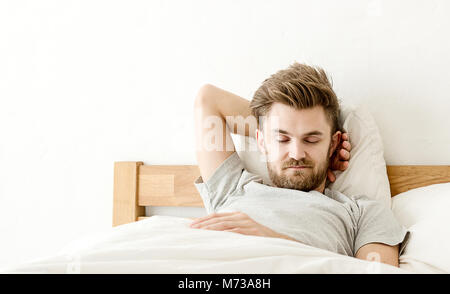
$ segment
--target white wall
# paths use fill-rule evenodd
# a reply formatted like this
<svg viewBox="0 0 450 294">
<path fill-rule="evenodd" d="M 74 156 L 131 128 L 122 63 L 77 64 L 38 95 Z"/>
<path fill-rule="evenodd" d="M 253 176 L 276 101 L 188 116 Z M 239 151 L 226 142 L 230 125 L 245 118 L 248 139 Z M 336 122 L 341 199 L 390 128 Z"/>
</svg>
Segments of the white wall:
<svg viewBox="0 0 450 294">
<path fill-rule="evenodd" d="M 51 254 L 69 242 L 84 235 L 109 228 L 112 220 L 113 162 L 124 160 L 140 160 L 148 164 L 195 164 L 192 111 L 193 100 L 197 90 L 203 83 L 211 83 L 249 99 L 262 81 L 271 74 L 295 61 L 322 66 L 333 78 L 336 92 L 343 102 L 368 104 L 379 125 L 385 145 L 387 164 L 450 164 L 450 107 L 448 73 L 450 66 L 450 4 L 447 0 L 421 1 L 383 1 L 379 0 L 325 1 L 208 1 L 202 0 L 122 1 L 24 1 L 0 1 L 0 267 Z"/>
</svg>

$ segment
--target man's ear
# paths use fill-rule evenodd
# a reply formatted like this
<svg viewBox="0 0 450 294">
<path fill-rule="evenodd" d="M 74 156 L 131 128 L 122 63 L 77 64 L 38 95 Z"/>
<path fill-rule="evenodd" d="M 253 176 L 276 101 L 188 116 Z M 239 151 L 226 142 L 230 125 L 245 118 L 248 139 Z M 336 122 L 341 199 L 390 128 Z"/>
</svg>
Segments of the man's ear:
<svg viewBox="0 0 450 294">
<path fill-rule="evenodd" d="M 255 131 L 255 136 L 257 143 L 258 149 L 259 149 L 261 153 L 266 154 L 266 151 L 264 141 L 263 132 L 257 128 Z"/>
<path fill-rule="evenodd" d="M 338 146 L 341 141 L 342 132 L 340 131 L 338 131 L 332 136 L 331 143 L 332 146 L 330 150 L 329 157 L 331 157 L 333 153 L 334 153 Z"/>
</svg>

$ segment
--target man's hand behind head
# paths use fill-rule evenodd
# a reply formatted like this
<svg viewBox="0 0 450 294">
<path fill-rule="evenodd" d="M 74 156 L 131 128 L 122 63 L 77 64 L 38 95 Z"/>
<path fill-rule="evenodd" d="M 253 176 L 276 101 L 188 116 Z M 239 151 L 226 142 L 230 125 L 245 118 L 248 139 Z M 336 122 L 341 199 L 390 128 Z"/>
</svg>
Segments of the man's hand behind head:
<svg viewBox="0 0 450 294">
<path fill-rule="evenodd" d="M 350 157 L 351 145 L 349 141 L 349 137 L 348 133 L 342 133 L 340 141 L 337 147 L 330 160 L 330 165 L 327 174 L 329 180 L 332 184 L 336 179 L 336 177 L 333 171 L 344 171 L 348 168 L 349 164 Z"/>
</svg>

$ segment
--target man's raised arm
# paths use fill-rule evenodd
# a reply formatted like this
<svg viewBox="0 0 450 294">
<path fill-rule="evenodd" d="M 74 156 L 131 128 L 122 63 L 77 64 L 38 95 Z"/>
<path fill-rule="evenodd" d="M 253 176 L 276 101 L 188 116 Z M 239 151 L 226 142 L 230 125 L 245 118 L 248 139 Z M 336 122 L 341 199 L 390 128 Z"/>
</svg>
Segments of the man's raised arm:
<svg viewBox="0 0 450 294">
<path fill-rule="evenodd" d="M 235 152 L 235 148 L 230 133 L 230 128 L 233 133 L 254 137 L 255 132 L 257 125 L 256 119 L 251 113 L 249 106 L 250 102 L 243 98 L 234 94 L 209 84 L 206 84 L 200 88 L 196 98 L 194 106 L 194 116 L 196 143 L 196 154 L 198 164 L 203 181 L 206 182 L 222 162 Z"/>
</svg>

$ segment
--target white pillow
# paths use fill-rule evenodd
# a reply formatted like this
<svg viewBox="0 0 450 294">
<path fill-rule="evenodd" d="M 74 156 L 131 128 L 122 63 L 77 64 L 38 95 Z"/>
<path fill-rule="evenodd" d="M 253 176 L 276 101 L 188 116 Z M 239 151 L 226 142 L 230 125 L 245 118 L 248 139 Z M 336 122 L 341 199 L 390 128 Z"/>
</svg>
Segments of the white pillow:
<svg viewBox="0 0 450 294">
<path fill-rule="evenodd" d="M 382 139 L 375 121 L 369 111 L 363 106 L 341 105 L 340 124 L 347 131 L 349 135 L 352 148 L 350 155 L 349 167 L 344 172 L 335 171 L 336 181 L 328 185 L 328 188 L 339 191 L 348 196 L 359 195 L 363 194 L 372 199 L 380 202 L 390 209 L 391 201 L 391 197 L 389 181 L 387 175 Z M 236 149 L 247 170 L 261 176 L 266 184 L 271 184 L 266 164 L 257 148 L 255 139 L 253 138 L 232 134 Z"/>
<path fill-rule="evenodd" d="M 410 190 L 406 192 L 396 195 L 392 200 L 392 210 L 398 221 L 410 231 L 410 236 L 407 244 L 400 258 L 400 267 L 406 270 L 419 273 L 450 273 L 450 252 L 449 248 L 450 240 L 450 215 L 448 211 L 450 207 L 450 183 L 436 184 Z"/>
</svg>

